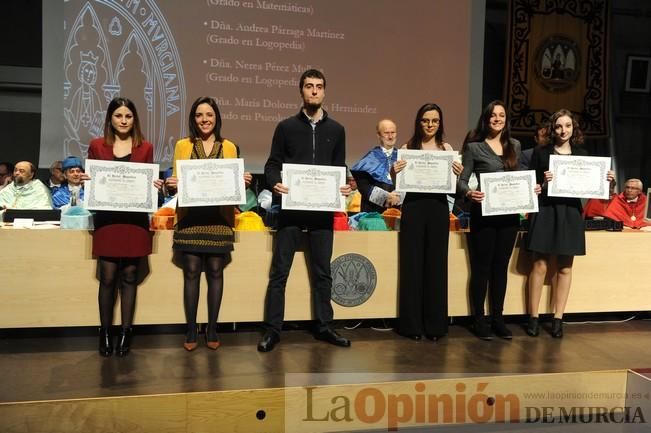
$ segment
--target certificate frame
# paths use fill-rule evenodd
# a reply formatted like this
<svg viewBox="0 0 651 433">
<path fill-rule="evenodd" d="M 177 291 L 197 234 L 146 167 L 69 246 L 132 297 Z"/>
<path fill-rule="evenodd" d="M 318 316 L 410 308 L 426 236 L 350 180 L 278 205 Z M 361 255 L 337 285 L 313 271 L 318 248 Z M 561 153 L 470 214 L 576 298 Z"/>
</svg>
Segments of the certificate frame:
<svg viewBox="0 0 651 433">
<path fill-rule="evenodd" d="M 563 155 L 550 155 L 549 164 L 549 169 L 553 174 L 553 180 L 547 184 L 547 195 L 551 197 L 584 198 L 588 198 L 609 199 L 609 183 L 607 179 L 607 174 L 611 164 L 611 157 L 606 157 Z M 599 178 L 592 183 L 586 185 L 584 181 L 589 173 Z M 581 180 L 578 182 L 571 182 L 572 178 Z"/>
<path fill-rule="evenodd" d="M 153 183 L 159 176 L 159 164 L 86 159 L 85 164 L 85 171 L 89 176 L 91 180 L 84 182 L 84 196 L 83 207 L 90 210 L 94 210 L 153 213 L 158 209 L 158 193 Z M 125 189 L 128 183 L 130 192 L 125 200 L 119 200 L 124 196 L 118 191 L 111 192 L 121 183 Z M 128 177 L 135 182 L 124 182 Z M 135 194 L 133 188 L 136 188 Z"/>
<path fill-rule="evenodd" d="M 176 160 L 176 164 L 178 183 L 178 189 L 177 194 L 179 207 L 191 207 L 237 205 L 246 203 L 246 189 L 244 181 L 244 161 L 240 158 L 221 158 L 217 159 Z M 201 191 L 197 192 L 196 183 L 208 181 L 217 183 L 214 190 L 209 193 L 205 190 L 211 185 L 204 185 Z M 226 184 L 218 182 L 225 177 L 232 177 L 232 188 L 223 188 Z"/>
<path fill-rule="evenodd" d="M 539 212 L 538 198 L 535 192 L 536 180 L 535 170 L 522 170 L 520 171 L 511 171 L 488 173 L 484 173 L 480 174 L 480 190 L 486 194 L 481 202 L 482 216 L 490 216 L 531 213 L 535 213 Z M 518 200 L 507 200 L 507 203 L 503 203 L 497 195 L 498 192 L 502 194 L 512 193 L 508 196 L 513 199 L 514 195 L 513 192 L 519 192 L 525 195 Z"/>
<path fill-rule="evenodd" d="M 458 151 L 441 151 L 410 149 L 399 149 L 397 155 L 397 159 L 407 161 L 407 166 L 396 175 L 396 191 L 401 192 L 432 193 L 437 193 L 454 194 L 456 191 L 457 177 L 452 170 L 452 163 L 459 158 Z M 447 165 L 447 176 L 444 176 L 444 181 L 434 184 L 428 184 L 419 181 L 410 176 L 410 172 L 416 164 L 428 166 L 441 163 L 442 162 Z"/>
<path fill-rule="evenodd" d="M 336 212 L 345 212 L 345 199 L 339 189 L 346 184 L 346 167 L 302 164 L 294 164 L 284 163 L 282 166 L 282 182 L 289 190 L 287 194 L 282 194 L 281 206 L 283 210 L 323 211 Z M 319 194 L 318 197 L 312 197 L 308 200 L 305 200 L 304 194 L 296 193 L 296 188 L 302 183 L 306 181 L 320 184 L 332 189 L 325 194 Z M 328 185 L 324 185 L 324 181 Z"/>
</svg>

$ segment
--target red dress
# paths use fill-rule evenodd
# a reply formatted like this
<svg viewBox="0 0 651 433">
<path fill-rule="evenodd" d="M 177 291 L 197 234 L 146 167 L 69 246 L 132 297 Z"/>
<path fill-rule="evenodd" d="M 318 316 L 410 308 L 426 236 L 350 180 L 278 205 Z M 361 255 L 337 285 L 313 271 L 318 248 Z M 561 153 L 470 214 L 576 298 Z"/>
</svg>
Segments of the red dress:
<svg viewBox="0 0 651 433">
<path fill-rule="evenodd" d="M 94 227 L 92 251 L 95 257 L 142 257 L 152 254 L 152 233 L 149 229 L 149 219 L 147 213 L 103 211 L 97 211 L 94 218 Z M 146 163 L 153 163 L 153 147 L 151 143 L 145 141 L 139 146 L 132 149 L 132 153 L 123 158 L 116 158 L 113 154 L 113 146 L 106 146 L 104 138 L 98 138 L 91 141 L 88 153 L 88 159 L 109 160 L 115 160 Z"/>
</svg>

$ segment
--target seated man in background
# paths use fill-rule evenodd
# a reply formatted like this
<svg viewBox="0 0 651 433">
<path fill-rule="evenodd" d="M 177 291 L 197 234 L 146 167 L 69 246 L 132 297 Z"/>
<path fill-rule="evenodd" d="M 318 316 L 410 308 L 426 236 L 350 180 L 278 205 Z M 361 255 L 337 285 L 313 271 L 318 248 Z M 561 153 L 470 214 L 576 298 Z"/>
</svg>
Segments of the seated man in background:
<svg viewBox="0 0 651 433">
<path fill-rule="evenodd" d="M 391 166 L 396 162 L 397 154 L 395 147 L 397 130 L 394 122 L 388 119 L 383 119 L 378 122 L 376 129 L 380 145 L 373 148 L 359 161 L 350 168 L 351 172 L 356 181 L 358 190 L 361 194 L 361 212 L 377 212 L 382 213 L 388 208 L 400 204 L 400 195 L 394 191 L 395 187 L 390 175 Z"/>
<path fill-rule="evenodd" d="M 12 182 L 12 178 L 14 167 L 13 163 L 7 162 L 0 162 L 0 190 Z"/>
<path fill-rule="evenodd" d="M 624 226 L 629 228 L 638 229 L 649 225 L 645 220 L 645 210 L 647 198 L 643 191 L 643 185 L 641 180 L 633 178 L 626 181 L 624 191 L 614 197 L 603 216 L 613 220 L 622 222 Z"/>
<path fill-rule="evenodd" d="M 82 161 L 78 157 L 72 156 L 68 156 L 62 163 L 62 167 L 65 180 L 60 187 L 53 191 L 52 196 L 53 206 L 58 209 L 66 205 L 80 205 L 84 198 L 84 192 L 82 179 L 83 171 Z"/>
<path fill-rule="evenodd" d="M 47 181 L 47 186 L 49 187 L 52 194 L 65 182 L 65 178 L 63 170 L 62 161 L 59 160 L 52 163 L 49 170 L 50 175 Z"/>
<path fill-rule="evenodd" d="M 615 189 L 616 183 L 615 178 L 610 182 L 609 189 L 609 199 L 600 199 L 594 198 L 588 199 L 584 207 L 583 212 L 584 218 L 591 219 L 597 217 L 603 218 L 609 205 L 616 195 Z"/>
<path fill-rule="evenodd" d="M 52 203 L 49 189 L 38 179 L 34 179 L 35 169 L 32 163 L 27 161 L 23 161 L 16 163 L 13 173 L 13 181 L 0 191 L 0 208 L 23 209 L 52 209 Z"/>
</svg>

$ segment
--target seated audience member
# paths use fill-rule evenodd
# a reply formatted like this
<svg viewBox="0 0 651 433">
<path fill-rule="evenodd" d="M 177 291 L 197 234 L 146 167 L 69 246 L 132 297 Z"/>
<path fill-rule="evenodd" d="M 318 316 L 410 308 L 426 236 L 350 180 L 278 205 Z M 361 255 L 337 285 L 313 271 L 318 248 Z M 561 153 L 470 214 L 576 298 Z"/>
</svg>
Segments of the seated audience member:
<svg viewBox="0 0 651 433">
<path fill-rule="evenodd" d="M 59 160 L 52 163 L 49 170 L 50 175 L 49 176 L 47 185 L 53 194 L 65 181 L 64 171 L 63 166 L 63 162 Z"/>
<path fill-rule="evenodd" d="M 357 188 L 357 185 L 354 177 L 348 175 L 347 182 L 351 187 L 351 193 L 346 199 L 346 211 L 349 213 L 355 213 L 360 212 L 361 208 L 361 194 Z"/>
<path fill-rule="evenodd" d="M 616 182 L 614 178 L 610 185 L 609 199 L 598 199 L 594 198 L 587 200 L 583 210 L 583 214 L 585 219 L 591 219 L 597 217 L 604 217 L 606 211 L 613 198 L 617 195 L 615 191 Z"/>
<path fill-rule="evenodd" d="M 52 200 L 54 208 L 60 208 L 66 205 L 80 205 L 84 198 L 84 192 L 82 179 L 83 171 L 82 161 L 78 157 L 72 156 L 68 156 L 62 163 L 62 167 L 65 179 L 64 183 L 52 193 Z"/>
<path fill-rule="evenodd" d="M 545 145 L 549 128 L 549 122 L 550 121 L 546 120 L 542 122 L 537 124 L 535 130 L 534 137 L 534 147 L 526 149 L 523 149 L 520 156 L 519 167 L 520 170 L 528 170 L 533 152 L 534 148 L 538 146 Z"/>
<path fill-rule="evenodd" d="M 9 162 L 0 162 L 0 191 L 12 181 L 12 176 L 14 168 L 13 164 Z"/>
<path fill-rule="evenodd" d="M 379 145 L 374 147 L 355 164 L 351 168 L 351 172 L 356 181 L 358 189 L 361 194 L 361 212 L 377 212 L 382 213 L 386 208 L 397 206 L 401 200 L 399 194 L 394 192 L 395 187 L 390 175 L 391 166 L 396 162 L 398 150 L 394 148 L 396 142 L 397 132 L 395 123 L 387 118 L 378 122 L 376 129 Z"/>
<path fill-rule="evenodd" d="M 644 213 L 646 205 L 647 198 L 643 191 L 643 185 L 640 179 L 630 179 L 625 182 L 624 192 L 617 195 L 613 198 L 604 215 L 606 217 L 616 221 L 620 221 L 627 227 L 637 229 L 650 225 L 646 222 Z"/>
<path fill-rule="evenodd" d="M 0 207 L 4 208 L 21 209 L 52 209 L 52 203 L 49 189 L 38 179 L 34 179 L 35 169 L 32 163 L 27 161 L 21 161 L 16 164 L 13 173 L 13 181 L 0 191 Z"/>
</svg>

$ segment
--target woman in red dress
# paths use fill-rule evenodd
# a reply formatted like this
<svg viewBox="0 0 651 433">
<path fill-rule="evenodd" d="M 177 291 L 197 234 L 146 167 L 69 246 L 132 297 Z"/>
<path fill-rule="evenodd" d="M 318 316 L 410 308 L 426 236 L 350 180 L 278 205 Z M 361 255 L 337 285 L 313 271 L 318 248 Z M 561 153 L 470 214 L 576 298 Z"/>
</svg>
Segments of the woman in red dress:
<svg viewBox="0 0 651 433">
<path fill-rule="evenodd" d="M 118 287 L 120 291 L 121 315 L 122 322 L 117 346 L 115 350 L 118 356 L 124 356 L 129 353 L 137 287 L 138 264 L 142 258 L 152 253 L 152 237 L 149 226 L 147 213 L 141 213 L 110 211 L 98 211 L 95 215 L 94 222 L 95 230 L 93 234 L 93 256 L 97 257 L 100 281 L 98 299 L 101 325 L 99 343 L 99 353 L 103 356 L 110 356 L 114 350 L 110 331 L 113 321 L 113 313 Z M 88 153 L 88 159 L 149 163 L 153 162 L 153 145 L 144 140 L 135 106 L 131 100 L 121 97 L 116 97 L 109 103 L 104 124 L 104 136 L 91 141 Z M 163 181 L 156 179 L 153 184 L 160 190 Z"/>
</svg>

